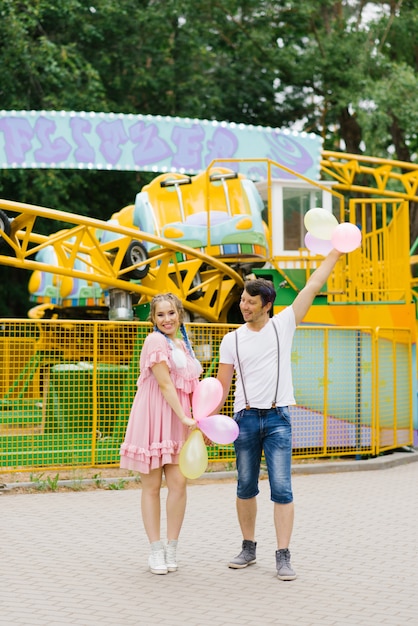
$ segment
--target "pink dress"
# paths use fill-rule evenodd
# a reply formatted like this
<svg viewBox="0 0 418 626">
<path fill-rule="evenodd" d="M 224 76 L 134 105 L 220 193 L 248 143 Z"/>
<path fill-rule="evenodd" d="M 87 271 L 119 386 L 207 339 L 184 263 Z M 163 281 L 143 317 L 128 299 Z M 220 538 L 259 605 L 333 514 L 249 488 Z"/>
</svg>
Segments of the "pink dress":
<svg viewBox="0 0 418 626">
<path fill-rule="evenodd" d="M 163 362 L 168 364 L 169 372 L 186 415 L 190 415 L 191 396 L 198 383 L 202 368 L 199 362 L 191 356 L 183 342 L 181 347 L 171 345 L 162 333 L 153 332 L 145 339 L 140 358 L 140 375 L 137 382 L 137 390 L 132 406 L 124 441 L 120 451 L 120 467 L 147 474 L 152 470 L 168 464 L 178 464 L 180 451 L 188 435 L 188 428 L 183 425 L 163 396 L 151 369 L 153 365 Z"/>
</svg>

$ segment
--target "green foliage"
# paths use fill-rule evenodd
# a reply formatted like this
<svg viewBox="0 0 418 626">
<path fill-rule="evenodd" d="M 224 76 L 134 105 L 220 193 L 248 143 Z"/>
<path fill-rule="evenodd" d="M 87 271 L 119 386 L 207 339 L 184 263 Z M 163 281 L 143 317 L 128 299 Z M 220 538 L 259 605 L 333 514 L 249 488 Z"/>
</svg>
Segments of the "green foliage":
<svg viewBox="0 0 418 626">
<path fill-rule="evenodd" d="M 98 473 L 93 475 L 93 479 L 95 484 L 97 488 L 103 488 L 105 484 L 105 482 L 102 477 L 100 472 Z"/>
<path fill-rule="evenodd" d="M 26 318 L 28 309 L 32 306 L 29 300 L 29 295 L 27 287 L 29 276 L 27 270 L 19 269 L 7 266 L 0 265 L 0 318 Z M 2 254 L 3 248 L 0 248 L 0 254 Z"/>
<path fill-rule="evenodd" d="M 119 480 L 113 483 L 109 483 L 108 485 L 108 489 L 111 490 L 122 490 L 125 488 L 126 484 L 127 481 L 123 479 L 119 479 Z"/>
<path fill-rule="evenodd" d="M 100 73 L 90 62 L 87 55 L 80 53 L 78 41 L 89 39 L 91 46 L 97 42 L 90 28 L 89 9 L 86 3 L 70 0 L 62 4 L 45 0 L 22 2 L 11 0 L 2 0 L 1 5 L 0 18 L 0 56 L 2 69 L 1 96 L 3 109 L 72 109 L 77 110 L 89 103 L 92 110 L 103 110 L 106 104 Z"/>
<path fill-rule="evenodd" d="M 44 473 L 40 474 L 30 474 L 30 481 L 33 483 L 37 490 L 42 491 L 53 491 L 53 492 L 57 491 L 59 484 L 59 472 L 53 477 L 47 475 L 45 479 L 43 477 Z"/>
<path fill-rule="evenodd" d="M 417 160 L 417 56 L 414 36 L 418 26 L 418 14 L 415 0 L 392 2 L 351 0 L 99 0 L 95 2 L 42 0 L 0 0 L 0 101 L 2 109 L 91 110 L 218 119 L 240 123 L 297 128 L 322 135 L 325 148 L 407 160 Z M 111 172 L 9 170 L 0 176 L 0 197 L 105 219 L 133 200 L 137 192 L 149 178 L 144 174 Z M 25 316 L 27 311 L 27 273 L 0 267 L 0 315 Z M 39 232 L 46 232 L 47 225 L 39 225 Z"/>
<path fill-rule="evenodd" d="M 410 161 L 412 154 L 417 154 L 418 148 L 418 108 L 416 102 L 416 95 L 418 91 L 418 77 L 412 68 L 404 63 L 393 63 L 387 62 L 380 78 L 369 84 L 371 98 L 359 105 L 359 117 L 363 130 L 366 143 L 371 154 L 375 156 L 386 157 L 392 146 L 395 146 L 396 156 L 401 161 Z"/>
</svg>

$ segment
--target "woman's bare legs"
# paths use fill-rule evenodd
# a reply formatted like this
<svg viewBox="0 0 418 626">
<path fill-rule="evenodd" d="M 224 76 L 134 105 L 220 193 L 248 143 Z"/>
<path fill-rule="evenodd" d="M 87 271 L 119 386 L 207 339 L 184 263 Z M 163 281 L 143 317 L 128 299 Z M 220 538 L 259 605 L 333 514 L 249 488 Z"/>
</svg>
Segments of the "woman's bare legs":
<svg viewBox="0 0 418 626">
<path fill-rule="evenodd" d="M 169 464 L 164 466 L 164 470 L 168 492 L 166 504 L 167 520 L 167 540 L 177 540 L 179 536 L 184 518 L 187 498 L 187 480 L 181 472 L 179 465 Z"/>
<path fill-rule="evenodd" d="M 163 468 L 158 468 L 147 474 L 140 474 L 142 488 L 141 503 L 141 510 L 144 527 L 150 543 L 160 540 L 160 522 L 161 514 L 160 493 L 162 481 Z"/>
</svg>

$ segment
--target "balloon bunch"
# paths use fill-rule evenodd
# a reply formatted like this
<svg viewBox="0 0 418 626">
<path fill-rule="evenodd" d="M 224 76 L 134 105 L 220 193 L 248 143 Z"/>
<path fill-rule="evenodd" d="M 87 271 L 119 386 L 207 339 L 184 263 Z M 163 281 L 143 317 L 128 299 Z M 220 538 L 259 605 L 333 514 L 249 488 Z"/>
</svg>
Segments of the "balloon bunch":
<svg viewBox="0 0 418 626">
<path fill-rule="evenodd" d="M 191 433 L 181 450 L 179 460 L 179 467 L 184 476 L 193 479 L 202 475 L 206 469 L 208 462 L 207 450 L 202 433 L 215 443 L 222 444 L 229 444 L 236 440 L 240 429 L 234 420 L 224 415 L 210 415 L 222 401 L 223 389 L 221 384 L 216 378 L 208 377 L 199 382 L 193 394 L 192 401 L 193 416 L 199 426 Z"/>
<path fill-rule="evenodd" d="M 354 224 L 347 222 L 339 223 L 332 213 L 322 208 L 314 208 L 305 213 L 304 222 L 307 232 L 305 239 L 305 245 L 308 250 L 315 254 L 319 254 L 325 256 L 334 248 L 343 253 L 351 252 L 360 246 L 362 237 L 360 229 Z"/>
</svg>

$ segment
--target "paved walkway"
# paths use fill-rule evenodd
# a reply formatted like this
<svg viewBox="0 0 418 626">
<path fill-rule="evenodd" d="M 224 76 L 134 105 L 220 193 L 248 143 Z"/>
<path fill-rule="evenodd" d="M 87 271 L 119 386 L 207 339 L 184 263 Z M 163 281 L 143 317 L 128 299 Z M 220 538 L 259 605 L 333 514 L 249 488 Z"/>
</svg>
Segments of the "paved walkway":
<svg viewBox="0 0 418 626">
<path fill-rule="evenodd" d="M 418 623 L 418 561 L 417 538 L 418 506 L 418 463 L 410 462 L 418 453 L 404 455 L 405 462 L 398 466 L 382 465 L 380 471 L 366 471 L 368 462 L 362 462 L 365 471 L 295 474 L 296 523 L 292 543 L 292 562 L 299 576 L 291 583 L 276 579 L 274 555 L 275 545 L 268 481 L 261 480 L 257 529 L 258 551 L 256 564 L 243 570 L 229 570 L 226 561 L 239 551 L 241 539 L 235 512 L 235 483 L 221 480 L 189 486 L 188 508 L 179 548 L 179 571 L 165 576 L 154 576 L 147 571 L 148 546 L 140 520 L 140 490 L 25 494 L 4 494 L 0 496 L 0 626 L 110 625 L 115 626 L 282 626 L 404 626 Z"/>
</svg>

